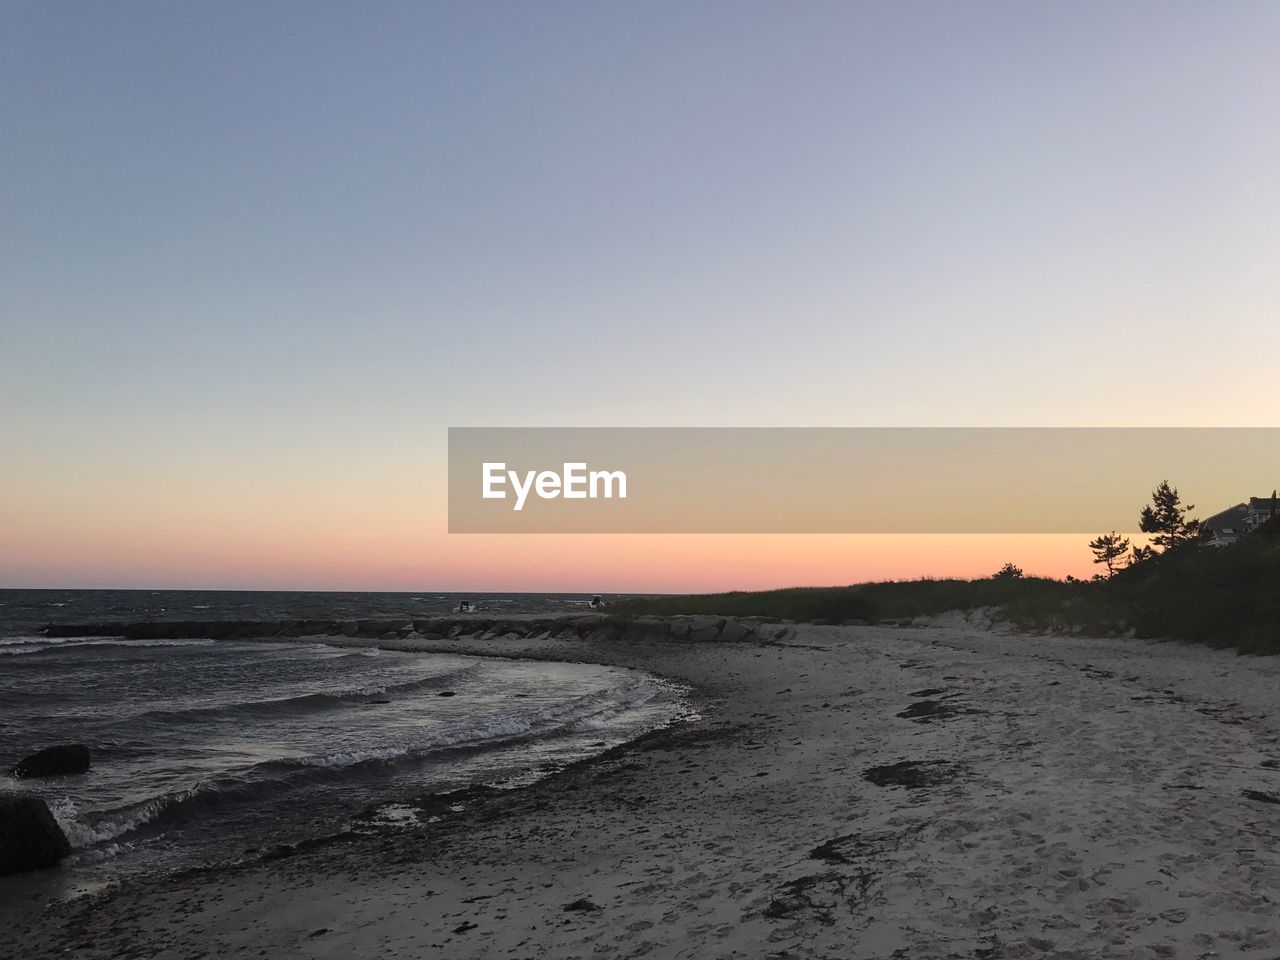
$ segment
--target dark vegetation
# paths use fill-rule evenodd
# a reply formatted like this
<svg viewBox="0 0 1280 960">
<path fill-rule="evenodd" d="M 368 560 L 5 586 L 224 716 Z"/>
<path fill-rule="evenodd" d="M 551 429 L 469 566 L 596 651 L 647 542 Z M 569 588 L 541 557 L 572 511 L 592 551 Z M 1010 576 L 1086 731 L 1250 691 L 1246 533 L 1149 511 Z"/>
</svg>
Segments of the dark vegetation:
<svg viewBox="0 0 1280 960">
<path fill-rule="evenodd" d="M 1155 492 L 1155 510 L 1142 512 L 1143 527 L 1163 549 L 1137 548 L 1124 560 L 1116 554 L 1116 543 L 1106 536 L 1101 562 L 1111 573 L 1088 581 L 1028 577 L 1010 563 L 992 577 L 973 580 L 933 579 L 871 583 L 831 588 L 795 588 L 767 591 L 667 597 L 630 601 L 616 607 L 617 612 L 665 615 L 692 614 L 771 617 L 810 622 L 895 621 L 953 611 L 990 609 L 995 617 L 1029 630 L 1066 630 L 1098 635 L 1134 634 L 1141 637 L 1183 639 L 1253 653 L 1280 654 L 1280 517 L 1273 517 L 1254 532 L 1227 546 L 1206 546 L 1177 500 L 1177 490 L 1163 483 Z"/>
</svg>

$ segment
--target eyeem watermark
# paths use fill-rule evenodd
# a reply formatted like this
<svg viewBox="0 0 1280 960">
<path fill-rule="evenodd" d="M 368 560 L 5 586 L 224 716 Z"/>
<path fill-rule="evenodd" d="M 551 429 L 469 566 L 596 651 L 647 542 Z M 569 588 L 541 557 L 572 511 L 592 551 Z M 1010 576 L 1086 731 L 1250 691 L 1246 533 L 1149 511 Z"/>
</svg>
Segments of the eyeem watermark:
<svg viewBox="0 0 1280 960">
<path fill-rule="evenodd" d="M 453 428 L 449 429 L 449 531 L 455 533 L 594 533 L 1090 534 L 1136 530 L 1140 509 L 1157 483 L 1167 479 L 1208 518 L 1265 495 L 1280 485 L 1280 428 Z"/>
<path fill-rule="evenodd" d="M 550 470 L 520 472 L 507 469 L 506 462 L 485 462 L 482 466 L 482 498 L 487 499 L 508 499 L 508 483 L 514 495 L 513 510 L 521 512 L 531 491 L 543 500 L 566 499 L 627 499 L 627 478 L 625 472 L 617 470 L 588 471 L 586 462 L 564 462 L 562 472 Z"/>
</svg>

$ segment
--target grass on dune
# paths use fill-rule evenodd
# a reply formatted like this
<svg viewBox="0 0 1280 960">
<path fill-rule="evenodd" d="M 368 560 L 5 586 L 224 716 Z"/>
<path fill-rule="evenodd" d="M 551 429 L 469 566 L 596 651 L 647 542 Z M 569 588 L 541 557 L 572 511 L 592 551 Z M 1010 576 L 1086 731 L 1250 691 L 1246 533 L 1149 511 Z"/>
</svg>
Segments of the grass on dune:
<svg viewBox="0 0 1280 960">
<path fill-rule="evenodd" d="M 776 590 L 647 598 L 628 601 L 614 607 L 617 612 L 660 615 L 703 614 L 769 617 L 810 622 L 877 621 L 987 608 L 1022 628 L 1073 630 L 1103 635 L 1132 631 L 1141 637 L 1182 639 L 1254 653 L 1280 653 L 1280 527 L 1276 521 L 1233 545 L 1217 548 L 1192 543 L 1136 564 L 1108 580 L 1082 581 L 1003 575 L 973 580 L 931 579 L 869 583 L 835 587 L 801 587 Z"/>
</svg>

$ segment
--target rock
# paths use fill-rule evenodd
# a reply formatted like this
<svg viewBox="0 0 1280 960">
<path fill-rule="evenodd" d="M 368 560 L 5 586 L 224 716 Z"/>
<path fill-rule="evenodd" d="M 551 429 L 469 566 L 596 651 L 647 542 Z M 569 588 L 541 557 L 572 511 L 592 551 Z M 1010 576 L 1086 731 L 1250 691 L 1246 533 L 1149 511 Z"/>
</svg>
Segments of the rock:
<svg viewBox="0 0 1280 960">
<path fill-rule="evenodd" d="M 696 615 L 689 618 L 689 622 L 691 630 L 697 630 L 709 627 L 714 627 L 717 632 L 723 627 L 726 621 L 725 618 L 712 615 Z"/>
<path fill-rule="evenodd" d="M 54 746 L 44 749 L 24 759 L 12 768 L 11 775 L 20 778 L 30 778 L 69 775 L 82 773 L 90 769 L 91 757 L 88 747 L 78 744 Z"/>
<path fill-rule="evenodd" d="M 750 635 L 750 631 L 743 625 L 739 622 L 733 619 L 729 619 L 725 623 L 719 634 L 719 640 L 726 642 L 735 642 L 747 639 Z"/>
<path fill-rule="evenodd" d="M 600 907 L 588 898 L 581 898 L 563 906 L 563 912 L 596 912 L 600 910 Z"/>
<path fill-rule="evenodd" d="M 43 800 L 35 797 L 12 794 L 0 794 L 0 877 L 13 874 L 52 867 L 71 852 L 70 844 Z"/>
<path fill-rule="evenodd" d="M 610 643 L 615 642 L 620 638 L 620 634 L 616 627 L 611 624 L 603 624 L 592 631 L 586 638 L 587 642 L 594 644 L 599 643 Z"/>
</svg>

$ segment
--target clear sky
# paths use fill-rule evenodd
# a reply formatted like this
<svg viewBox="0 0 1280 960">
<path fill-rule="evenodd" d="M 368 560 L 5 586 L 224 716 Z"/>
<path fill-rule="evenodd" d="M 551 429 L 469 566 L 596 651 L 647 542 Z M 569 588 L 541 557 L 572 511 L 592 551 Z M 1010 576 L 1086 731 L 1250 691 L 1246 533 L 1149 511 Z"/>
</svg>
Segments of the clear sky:
<svg viewBox="0 0 1280 960">
<path fill-rule="evenodd" d="M 1198 3 L 77 3 L 0 1 L 0 585 L 670 590 L 990 571 L 1006 558 L 1046 574 L 1089 571 L 1079 540 L 803 537 L 449 537 L 445 532 L 445 428 L 472 425 L 1275 425 L 1280 344 L 1280 3 Z"/>
</svg>

